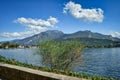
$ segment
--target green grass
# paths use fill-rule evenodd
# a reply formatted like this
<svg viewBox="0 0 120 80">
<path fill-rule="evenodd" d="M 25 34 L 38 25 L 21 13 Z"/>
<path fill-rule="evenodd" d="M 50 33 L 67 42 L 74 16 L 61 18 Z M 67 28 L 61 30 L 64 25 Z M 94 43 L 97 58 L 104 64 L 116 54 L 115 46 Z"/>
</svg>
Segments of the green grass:
<svg viewBox="0 0 120 80">
<path fill-rule="evenodd" d="M 113 78 L 107 78 L 99 76 L 90 76 L 86 74 L 80 74 L 76 72 L 72 72 L 67 70 L 58 70 L 53 68 L 41 67 L 31 65 L 23 63 L 21 63 L 17 61 L 16 61 L 13 59 L 6 59 L 5 57 L 1 56 L 0 57 L 0 63 L 5 63 L 19 66 L 30 68 L 43 71 L 51 72 L 59 74 L 62 74 L 75 77 L 88 79 L 89 80 L 116 80 Z"/>
</svg>

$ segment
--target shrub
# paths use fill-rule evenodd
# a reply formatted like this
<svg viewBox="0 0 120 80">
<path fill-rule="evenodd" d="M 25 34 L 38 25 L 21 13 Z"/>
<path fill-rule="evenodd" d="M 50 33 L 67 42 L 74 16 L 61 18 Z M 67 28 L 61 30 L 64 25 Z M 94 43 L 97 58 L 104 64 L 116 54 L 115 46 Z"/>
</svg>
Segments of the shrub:
<svg viewBox="0 0 120 80">
<path fill-rule="evenodd" d="M 41 54 L 43 58 L 42 61 L 45 66 L 58 69 L 62 69 L 64 70 L 69 69 L 69 68 L 75 60 L 79 57 L 80 57 L 82 49 L 83 49 L 83 47 L 79 41 L 71 40 L 62 41 L 52 40 L 54 41 L 49 41 L 42 43 L 39 45 L 40 53 Z"/>
</svg>

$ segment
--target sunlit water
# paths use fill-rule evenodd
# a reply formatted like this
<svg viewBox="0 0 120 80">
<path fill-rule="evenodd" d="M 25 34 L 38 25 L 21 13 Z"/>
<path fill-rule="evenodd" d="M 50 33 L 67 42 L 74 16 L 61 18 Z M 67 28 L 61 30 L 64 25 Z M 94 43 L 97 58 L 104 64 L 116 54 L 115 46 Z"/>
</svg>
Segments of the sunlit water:
<svg viewBox="0 0 120 80">
<path fill-rule="evenodd" d="M 72 68 L 72 71 L 75 71 L 81 73 L 86 73 L 90 75 L 96 75 L 100 76 L 111 77 L 120 78 L 120 48 L 102 48 L 94 49 L 96 48 L 92 48 L 90 49 L 85 49 L 82 54 L 80 58 L 81 59 L 80 62 L 76 63 Z M 39 66 L 42 66 L 41 61 L 41 56 L 37 54 L 36 53 L 36 49 L 0 49 L 0 55 L 1 55 L 7 58 L 11 58 L 19 61 L 24 63 L 31 64 Z"/>
</svg>

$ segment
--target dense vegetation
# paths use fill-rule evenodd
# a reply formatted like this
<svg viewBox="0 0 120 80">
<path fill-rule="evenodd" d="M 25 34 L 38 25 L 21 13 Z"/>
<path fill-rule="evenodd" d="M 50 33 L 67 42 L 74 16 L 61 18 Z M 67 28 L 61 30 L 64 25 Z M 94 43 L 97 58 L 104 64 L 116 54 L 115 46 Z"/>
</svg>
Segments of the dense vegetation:
<svg viewBox="0 0 120 80">
<path fill-rule="evenodd" d="M 9 42 L 5 42 L 0 44 L 0 48 L 16 48 L 20 45 L 17 44 L 14 44 Z"/>
<path fill-rule="evenodd" d="M 67 75 L 81 78 L 85 78 L 89 80 L 116 80 L 113 78 L 107 78 L 99 76 L 91 76 L 84 74 L 78 74 L 80 73 L 73 72 L 66 70 L 59 70 L 52 68 L 41 67 L 30 65 L 23 63 L 19 63 L 21 62 L 16 61 L 13 59 L 6 59 L 5 57 L 1 56 L 0 57 L 0 63 L 6 63 L 19 66 L 26 67 L 34 69 L 39 70 L 50 72 L 54 72 L 54 73 Z"/>
<path fill-rule="evenodd" d="M 107 48 L 116 47 L 120 47 L 120 42 L 118 41 L 114 41 L 106 39 L 101 39 L 87 38 L 69 38 L 67 39 L 55 39 L 58 41 L 67 41 L 71 40 L 74 41 L 81 42 L 82 46 L 83 44 L 85 48 Z"/>
<path fill-rule="evenodd" d="M 45 66 L 58 69 L 67 70 L 65 69 L 69 70 L 75 60 L 77 60 L 77 58 L 79 58 L 82 52 L 83 47 L 80 42 L 74 40 L 73 42 L 73 40 L 63 41 L 51 40 L 53 41 L 47 41 L 43 43 L 42 42 L 39 46 L 40 50 L 40 54 L 41 54 L 43 58 L 42 60 L 44 61 L 42 61 Z"/>
</svg>

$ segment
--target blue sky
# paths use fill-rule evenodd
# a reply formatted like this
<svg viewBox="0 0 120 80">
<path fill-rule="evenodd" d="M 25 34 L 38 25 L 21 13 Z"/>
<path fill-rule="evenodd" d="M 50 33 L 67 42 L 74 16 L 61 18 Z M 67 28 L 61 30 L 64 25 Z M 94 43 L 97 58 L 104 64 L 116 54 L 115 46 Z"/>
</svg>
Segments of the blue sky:
<svg viewBox="0 0 120 80">
<path fill-rule="evenodd" d="M 120 39 L 120 16 L 119 18 L 120 10 L 120 0 L 0 0 L 0 41 L 16 39 L 24 38 L 41 32 L 47 30 L 59 30 L 64 32 L 65 33 L 72 33 L 81 30 L 91 30 L 91 31 L 100 33 L 105 34 L 109 34 L 115 37 L 119 37 Z"/>
</svg>

